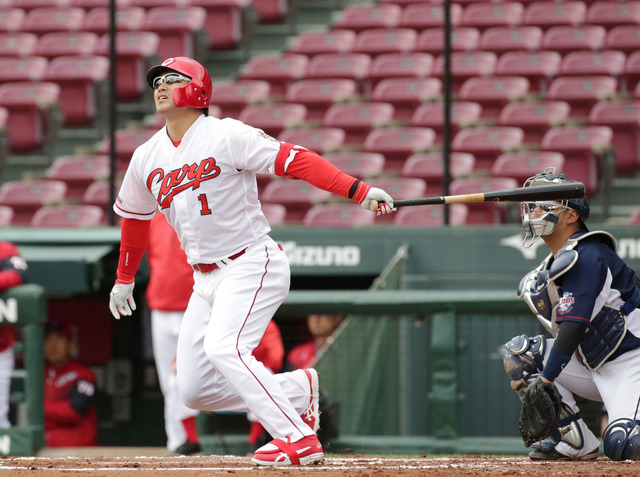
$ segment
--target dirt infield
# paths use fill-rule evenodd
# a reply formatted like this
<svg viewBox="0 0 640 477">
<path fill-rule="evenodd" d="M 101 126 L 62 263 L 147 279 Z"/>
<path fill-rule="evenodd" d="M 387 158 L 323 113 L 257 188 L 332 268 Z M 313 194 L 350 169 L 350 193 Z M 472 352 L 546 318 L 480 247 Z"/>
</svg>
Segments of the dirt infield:
<svg viewBox="0 0 640 477">
<path fill-rule="evenodd" d="M 404 477 L 445 477 L 458 476 L 517 477 L 521 476 L 548 477 L 552 475 L 583 477 L 617 477 L 640 476 L 640 462 L 613 462 L 605 458 L 590 462 L 533 462 L 523 457 L 486 457 L 472 456 L 450 457 L 382 458 L 354 455 L 342 457 L 328 457 L 323 464 L 309 467 L 292 467 L 266 468 L 252 466 L 249 457 L 217 456 L 183 457 L 129 457 L 123 458 L 109 457 L 73 458 L 28 457 L 7 457 L 0 460 L 0 476 L 64 476 L 75 475 L 108 477 L 158 475 L 177 477 L 205 477 L 224 475 L 238 477 L 262 477 L 303 475 L 329 477 L 381 477 L 385 476 Z"/>
</svg>

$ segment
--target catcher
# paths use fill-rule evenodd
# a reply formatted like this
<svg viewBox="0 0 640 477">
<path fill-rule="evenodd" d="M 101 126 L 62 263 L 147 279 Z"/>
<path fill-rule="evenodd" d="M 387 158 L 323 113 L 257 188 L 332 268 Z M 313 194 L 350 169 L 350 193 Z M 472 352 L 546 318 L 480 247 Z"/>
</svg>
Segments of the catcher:
<svg viewBox="0 0 640 477">
<path fill-rule="evenodd" d="M 529 455 L 532 460 L 591 460 L 599 457 L 599 441 L 582 420 L 573 394 L 604 403 L 609 415 L 609 423 L 603 434 L 604 453 L 613 460 L 640 460 L 640 309 L 640 294 L 635 273 L 617 255 L 615 238 L 605 231 L 588 231 L 586 223 L 591 208 L 585 198 L 561 201 L 521 203 L 521 213 L 525 234 L 523 246 L 528 247 L 541 237 L 551 252 L 538 267 L 523 277 L 518 289 L 519 297 L 524 299 L 538 319 L 554 338 L 517 336 L 504 345 L 504 366 L 511 379 L 511 385 L 523 403 L 519 426 L 525 445 L 533 448 Z M 552 167 L 524 182 L 525 187 L 567 182 L 564 175 L 557 175 Z"/>
</svg>

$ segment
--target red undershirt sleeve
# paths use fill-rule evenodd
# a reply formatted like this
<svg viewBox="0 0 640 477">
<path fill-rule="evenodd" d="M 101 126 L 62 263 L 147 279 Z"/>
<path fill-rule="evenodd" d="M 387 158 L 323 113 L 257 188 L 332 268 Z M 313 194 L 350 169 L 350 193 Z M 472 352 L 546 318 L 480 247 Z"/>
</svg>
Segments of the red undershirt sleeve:
<svg viewBox="0 0 640 477">
<path fill-rule="evenodd" d="M 150 221 L 125 218 L 124 217 L 121 230 L 121 240 L 119 261 L 116 276 L 117 276 L 116 283 L 123 283 L 127 284 L 132 283 L 148 244 Z"/>
</svg>

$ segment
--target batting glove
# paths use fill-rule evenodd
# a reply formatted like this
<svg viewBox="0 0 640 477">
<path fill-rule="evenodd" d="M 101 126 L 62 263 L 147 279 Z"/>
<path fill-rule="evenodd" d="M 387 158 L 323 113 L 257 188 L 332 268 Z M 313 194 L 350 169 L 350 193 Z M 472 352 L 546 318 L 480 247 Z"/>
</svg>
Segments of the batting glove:
<svg viewBox="0 0 640 477">
<path fill-rule="evenodd" d="M 133 297 L 133 293 L 135 282 L 128 284 L 116 283 L 110 293 L 110 298 L 109 307 L 112 314 L 116 319 L 120 319 L 120 316 L 128 316 L 132 315 L 132 311 L 136 310 L 136 306 Z"/>
<path fill-rule="evenodd" d="M 367 194 L 361 205 L 364 209 L 371 210 L 370 203 L 372 200 L 376 201 L 378 205 L 377 207 L 376 214 L 377 216 L 391 213 L 396 211 L 397 209 L 393 207 L 393 200 L 391 196 L 383 190 L 378 188 L 372 187 Z"/>
</svg>

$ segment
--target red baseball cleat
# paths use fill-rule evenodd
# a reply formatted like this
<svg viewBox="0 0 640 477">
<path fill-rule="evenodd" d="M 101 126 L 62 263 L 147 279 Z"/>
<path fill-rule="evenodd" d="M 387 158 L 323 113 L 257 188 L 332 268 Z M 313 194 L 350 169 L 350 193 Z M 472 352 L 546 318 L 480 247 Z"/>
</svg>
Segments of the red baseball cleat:
<svg viewBox="0 0 640 477">
<path fill-rule="evenodd" d="M 307 408 L 301 415 L 302 420 L 316 433 L 320 426 L 319 395 L 319 375 L 315 369 L 303 369 L 309 380 L 310 392 L 310 400 Z"/>
<path fill-rule="evenodd" d="M 324 454 L 320 443 L 316 436 L 314 435 L 304 437 L 294 442 L 290 442 L 290 438 L 282 439 L 275 439 L 258 449 L 251 460 L 254 464 L 268 466 L 305 465 L 317 464 L 323 462 L 324 458 Z"/>
</svg>

